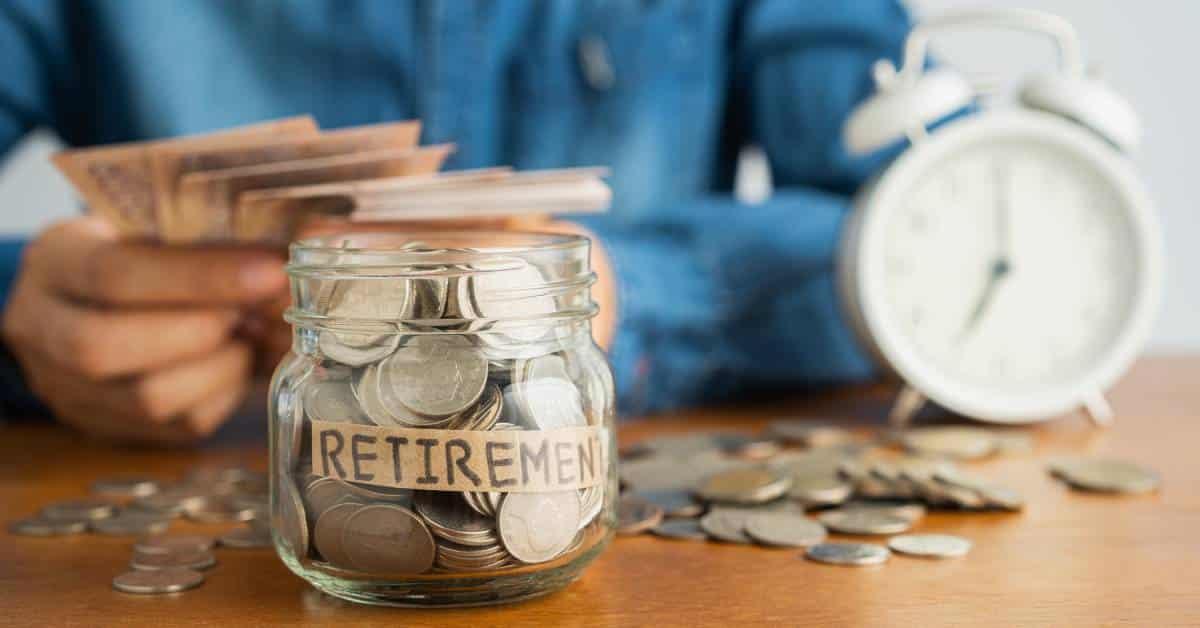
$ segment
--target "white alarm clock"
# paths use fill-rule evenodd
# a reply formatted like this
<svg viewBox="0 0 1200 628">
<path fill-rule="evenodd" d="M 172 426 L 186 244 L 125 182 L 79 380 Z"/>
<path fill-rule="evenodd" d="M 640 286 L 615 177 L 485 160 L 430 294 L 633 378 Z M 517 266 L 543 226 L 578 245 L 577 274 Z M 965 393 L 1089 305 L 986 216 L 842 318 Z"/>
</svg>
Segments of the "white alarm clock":
<svg viewBox="0 0 1200 628">
<path fill-rule="evenodd" d="M 958 13 L 915 27 L 908 39 L 900 71 L 885 60 L 875 64 L 877 93 L 851 113 L 843 136 L 851 153 L 865 154 L 907 137 L 912 144 L 858 194 L 840 251 L 838 285 L 857 334 L 906 384 L 892 411 L 892 422 L 905 423 L 927 399 L 967 417 L 1002 423 L 1041 421 L 1082 406 L 1101 424 L 1112 417 L 1102 393 L 1125 372 L 1144 343 L 1159 303 L 1163 272 L 1161 235 L 1147 190 L 1124 153 L 1137 144 L 1140 133 L 1134 110 L 1110 88 L 1084 72 L 1078 39 L 1069 23 L 1052 15 L 1020 10 L 989 10 Z M 926 69 L 926 49 L 932 33 L 965 26 L 993 26 L 1049 34 L 1059 46 L 1059 69 L 1021 85 L 1019 105 L 983 109 L 929 129 L 930 125 L 973 103 L 975 97 L 967 81 L 947 68 Z"/>
</svg>

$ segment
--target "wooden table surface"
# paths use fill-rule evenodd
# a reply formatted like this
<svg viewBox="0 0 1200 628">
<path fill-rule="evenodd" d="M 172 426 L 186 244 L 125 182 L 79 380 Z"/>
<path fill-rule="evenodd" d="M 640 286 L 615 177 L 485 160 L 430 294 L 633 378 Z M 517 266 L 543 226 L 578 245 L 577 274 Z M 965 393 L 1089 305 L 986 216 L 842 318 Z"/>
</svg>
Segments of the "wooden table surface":
<svg viewBox="0 0 1200 628">
<path fill-rule="evenodd" d="M 341 626 L 487 625 L 842 625 L 1155 626 L 1200 624 L 1200 357 L 1143 359 L 1112 393 L 1119 420 L 1110 430 L 1097 430 L 1075 415 L 1033 429 L 1037 444 L 1033 455 L 996 459 L 968 467 L 1025 493 L 1029 507 L 1020 514 L 930 514 L 917 529 L 960 534 L 975 541 L 974 551 L 962 560 L 932 561 L 896 556 L 883 566 L 862 568 L 826 566 L 805 561 L 798 551 L 633 537 L 617 539 L 580 580 L 562 592 L 526 603 L 481 609 L 407 610 L 355 606 L 319 594 L 285 569 L 270 550 L 217 550 L 219 562 L 200 589 L 169 596 L 133 596 L 112 591 L 109 583 L 129 559 L 131 540 L 94 535 L 45 539 L 6 535 L 0 546 L 0 626 L 336 625 Z M 0 516 L 6 521 L 28 515 L 49 501 L 82 496 L 93 479 L 114 473 L 147 472 L 170 478 L 197 464 L 242 463 L 266 469 L 262 419 L 230 427 L 199 451 L 121 450 L 85 441 L 60 427 L 23 425 L 0 427 Z M 748 407 L 688 412 L 627 424 L 620 431 L 623 445 L 656 434 L 694 429 L 755 431 L 763 421 L 784 414 L 878 426 L 887 406 L 887 389 L 875 387 Z M 1072 453 L 1109 454 L 1144 462 L 1161 471 L 1166 485 L 1158 495 L 1116 498 L 1072 492 L 1045 474 L 1045 459 Z M 217 530 L 221 528 L 178 523 L 173 530 Z"/>
</svg>

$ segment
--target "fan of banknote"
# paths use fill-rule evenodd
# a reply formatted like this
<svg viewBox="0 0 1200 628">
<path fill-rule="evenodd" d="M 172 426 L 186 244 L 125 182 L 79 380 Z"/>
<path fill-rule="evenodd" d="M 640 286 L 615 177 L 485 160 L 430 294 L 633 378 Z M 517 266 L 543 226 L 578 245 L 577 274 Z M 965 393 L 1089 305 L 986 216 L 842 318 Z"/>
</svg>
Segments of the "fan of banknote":
<svg viewBox="0 0 1200 628">
<path fill-rule="evenodd" d="M 419 146 L 420 123 L 414 120 L 322 131 L 310 116 L 299 116 L 201 135 L 63 151 L 53 156 L 53 162 L 82 195 L 90 211 L 104 217 L 124 235 L 181 244 L 208 242 L 286 243 L 307 220 L 335 218 L 351 221 L 431 220 L 605 211 L 611 196 L 602 167 L 518 172 L 506 167 L 439 173 L 454 145 Z"/>
</svg>

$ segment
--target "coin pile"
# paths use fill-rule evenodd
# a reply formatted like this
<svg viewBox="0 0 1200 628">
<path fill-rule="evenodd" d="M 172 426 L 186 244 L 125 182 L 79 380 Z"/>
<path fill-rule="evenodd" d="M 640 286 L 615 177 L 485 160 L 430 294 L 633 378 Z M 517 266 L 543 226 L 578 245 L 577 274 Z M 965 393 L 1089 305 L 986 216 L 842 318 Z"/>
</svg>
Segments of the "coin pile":
<svg viewBox="0 0 1200 628">
<path fill-rule="evenodd" d="M 630 534 L 649 532 L 665 538 L 804 548 L 809 559 L 827 564 L 868 565 L 886 562 L 893 552 L 925 558 L 964 557 L 971 549 L 971 541 L 950 535 L 910 534 L 930 508 L 969 511 L 1020 511 L 1025 499 L 1016 491 L 964 471 L 958 463 L 989 456 L 1031 453 L 1033 443 L 1027 434 L 970 427 L 925 427 L 862 438 L 835 426 L 783 419 L 769 424 L 761 436 L 715 433 L 691 433 L 650 439 L 623 450 L 619 472 L 624 492 L 619 503 L 619 533 Z M 1162 482 L 1156 473 L 1138 465 L 1113 459 L 1057 460 L 1050 472 L 1080 490 L 1133 493 L 1155 490 Z M 779 451 L 761 458 L 744 455 L 744 443 L 756 443 L 772 438 L 780 444 Z M 828 534 L 891 537 L 887 544 L 828 542 Z"/>
<path fill-rule="evenodd" d="M 425 333 L 440 330 L 460 330 L 487 317 L 515 318 L 543 316 L 555 312 L 554 297 L 533 295 L 514 299 L 510 294 L 546 283 L 541 270 L 528 264 L 480 274 L 467 267 L 431 263 L 420 266 L 428 275 L 387 280 L 343 279 L 328 281 L 314 289 L 314 306 L 332 321 L 381 321 L 391 329 L 378 332 L 327 328 L 315 333 L 320 358 L 295 384 L 295 407 L 282 418 L 293 475 L 281 483 L 283 535 L 299 562 L 370 574 L 418 574 L 432 571 L 485 572 L 523 564 L 544 563 L 578 550 L 587 538 L 602 533 L 596 521 L 604 505 L 604 486 L 549 493 L 426 491 L 384 488 L 313 474 L 309 421 L 406 428 L 479 431 L 540 430 L 601 424 L 607 411 L 602 395 L 580 393 L 603 365 L 587 363 L 590 358 L 544 324 L 490 329 L 468 334 Z M 458 250 L 435 249 L 413 242 L 406 251 L 452 258 Z"/>
<path fill-rule="evenodd" d="M 172 483 L 146 476 L 119 476 L 97 480 L 91 486 L 92 497 L 67 500 L 48 504 L 35 515 L 9 523 L 9 532 L 29 536 L 57 536 L 89 532 L 104 535 L 141 537 L 134 543 L 128 572 L 118 575 L 112 582 L 113 589 L 127 593 L 146 594 L 172 593 L 196 587 L 205 581 L 201 572 L 217 563 L 212 550 L 218 541 L 210 536 L 194 534 L 166 534 L 173 518 L 182 517 L 197 523 L 210 524 L 246 523 L 219 536 L 220 545 L 229 548 L 270 548 L 271 544 L 266 474 L 237 467 L 202 467 L 191 470 L 181 481 Z"/>
<path fill-rule="evenodd" d="M 582 168 L 519 173 L 504 168 L 437 174 L 453 145 L 419 146 L 420 121 L 392 122 L 331 130 L 320 130 L 312 116 L 298 116 L 188 137 L 66 150 L 53 156 L 52 162 L 84 198 L 90 211 L 106 219 L 122 235 L 141 239 L 154 238 L 170 243 L 237 241 L 281 244 L 291 241 L 295 232 L 311 217 L 340 218 L 352 210 L 355 220 L 415 220 L 490 217 L 528 213 L 552 214 L 604 211 L 611 196 L 600 168 Z"/>
</svg>

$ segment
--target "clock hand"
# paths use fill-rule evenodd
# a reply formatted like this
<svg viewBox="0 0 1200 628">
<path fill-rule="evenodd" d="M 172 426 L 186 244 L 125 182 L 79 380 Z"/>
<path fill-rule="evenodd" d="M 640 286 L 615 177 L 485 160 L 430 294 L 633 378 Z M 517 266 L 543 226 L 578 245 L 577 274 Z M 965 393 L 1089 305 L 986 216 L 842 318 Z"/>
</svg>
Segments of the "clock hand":
<svg viewBox="0 0 1200 628">
<path fill-rule="evenodd" d="M 1011 211 L 1011 204 L 1009 196 L 1009 186 L 1010 172 L 1005 163 L 996 162 L 994 179 L 996 186 L 994 211 L 996 242 L 995 256 L 991 265 L 988 278 L 981 295 L 959 334 L 959 343 L 976 327 L 989 306 L 1000 283 L 1010 272 L 1011 236 L 1009 223 Z"/>
</svg>

